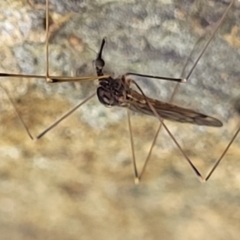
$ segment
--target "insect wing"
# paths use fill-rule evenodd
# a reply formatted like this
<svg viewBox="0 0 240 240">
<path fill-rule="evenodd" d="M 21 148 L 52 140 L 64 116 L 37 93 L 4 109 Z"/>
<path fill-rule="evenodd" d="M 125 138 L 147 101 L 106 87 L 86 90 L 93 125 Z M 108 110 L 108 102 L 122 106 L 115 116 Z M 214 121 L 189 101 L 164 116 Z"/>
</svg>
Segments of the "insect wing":
<svg viewBox="0 0 240 240">
<path fill-rule="evenodd" d="M 128 96 L 130 104 L 128 106 L 132 111 L 139 112 L 149 115 L 154 115 L 154 114 L 149 106 L 148 101 L 155 109 L 161 118 L 169 120 L 184 123 L 189 123 L 198 125 L 202 125 L 216 127 L 220 127 L 223 125 L 222 122 L 215 118 L 206 115 L 195 111 L 193 110 L 181 107 L 168 103 L 162 102 L 158 100 L 150 98 L 147 97 L 147 102 L 143 95 L 131 89 L 131 93 Z"/>
</svg>

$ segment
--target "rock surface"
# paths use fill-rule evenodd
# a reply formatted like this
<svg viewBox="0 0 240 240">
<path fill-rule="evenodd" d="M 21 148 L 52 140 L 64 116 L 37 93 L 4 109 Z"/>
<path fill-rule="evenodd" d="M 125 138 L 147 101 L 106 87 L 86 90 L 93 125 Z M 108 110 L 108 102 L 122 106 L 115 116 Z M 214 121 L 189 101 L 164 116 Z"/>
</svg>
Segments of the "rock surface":
<svg viewBox="0 0 240 240">
<path fill-rule="evenodd" d="M 240 191 L 240 135 L 208 183 L 201 184 L 180 152 L 166 133 L 161 131 L 146 172 L 140 184 L 135 186 L 133 180 L 131 150 L 125 109 L 104 107 L 95 99 L 90 101 L 39 141 L 31 141 L 22 127 L 6 95 L 1 91 L 0 120 L 0 239 L 161 239 L 238 239 L 240 215 L 239 205 Z M 116 75 L 133 72 L 172 77 L 185 77 L 230 1 L 151 0 L 97 1 L 51 0 L 50 9 L 52 20 L 50 40 L 50 73 L 57 75 L 95 75 L 92 63 L 103 37 L 107 37 L 107 45 L 104 54 L 107 71 Z M 175 104 L 194 109 L 220 119 L 225 125 L 221 128 L 209 128 L 165 121 L 167 125 L 185 152 L 205 176 L 231 139 L 239 124 L 240 70 L 240 2 L 236 2 L 187 83 L 181 85 L 174 100 Z M 44 17 L 45 11 L 44 1 L 3 1 L 0 14 L 1 72 L 36 74 L 45 74 L 46 69 Z M 96 84 L 91 82 L 56 84 L 48 84 L 38 79 L 1 79 L 1 84 L 7 88 L 26 124 L 34 137 L 62 114 L 96 90 Z M 140 170 L 151 144 L 152 139 L 159 124 L 154 117 L 132 114 L 132 121 L 137 163 Z M 167 102 L 176 84 L 164 81 L 135 78 L 148 96 Z M 187 69 L 182 72 L 187 61 Z"/>
</svg>

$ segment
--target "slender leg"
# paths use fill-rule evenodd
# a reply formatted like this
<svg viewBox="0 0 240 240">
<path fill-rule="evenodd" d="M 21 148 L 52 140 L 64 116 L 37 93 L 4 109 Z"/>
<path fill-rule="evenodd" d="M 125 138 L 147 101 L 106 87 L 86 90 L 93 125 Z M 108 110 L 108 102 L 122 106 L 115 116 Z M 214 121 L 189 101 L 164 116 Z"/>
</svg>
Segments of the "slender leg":
<svg viewBox="0 0 240 240">
<path fill-rule="evenodd" d="M 208 41 L 206 43 L 204 47 L 198 56 L 196 60 L 190 70 L 186 78 L 182 78 L 183 79 L 188 80 L 192 74 L 198 63 L 201 58 L 206 51 L 213 38 L 226 17 L 229 11 L 234 3 L 234 0 L 232 0 L 226 9 L 220 20 L 218 22 Z M 146 159 L 139 175 L 139 179 L 141 180 L 143 176 L 151 157 L 152 151 L 153 149 L 159 134 L 164 120 L 162 119 L 156 132 Z M 214 166 L 205 179 L 207 181 L 210 177 L 219 164 L 222 159 L 223 158 L 240 131 L 240 129 L 238 129 L 236 133 L 234 135 L 232 139 L 227 147 L 224 151 L 220 158 L 219 158 Z M 185 81 L 179 81 L 181 78 L 177 79 L 169 79 L 158 77 L 153 76 L 149 76 L 147 77 L 153 78 L 164 79 L 178 82 L 175 87 L 169 101 L 170 103 L 173 101 L 174 97 L 175 96 L 180 85 L 179 84 Z M 192 163 L 190 163 L 191 167 L 195 168 Z M 187 161 L 191 161 L 187 157 Z M 194 172 L 198 175 L 194 168 Z M 201 176 L 201 181 L 203 181 L 203 179 Z M 136 73 L 137 76 L 141 76 L 141 74 L 137 75 Z M 184 69 L 187 66 L 185 65 Z M 180 149 L 179 147 L 180 151 L 183 151 Z"/>
</svg>

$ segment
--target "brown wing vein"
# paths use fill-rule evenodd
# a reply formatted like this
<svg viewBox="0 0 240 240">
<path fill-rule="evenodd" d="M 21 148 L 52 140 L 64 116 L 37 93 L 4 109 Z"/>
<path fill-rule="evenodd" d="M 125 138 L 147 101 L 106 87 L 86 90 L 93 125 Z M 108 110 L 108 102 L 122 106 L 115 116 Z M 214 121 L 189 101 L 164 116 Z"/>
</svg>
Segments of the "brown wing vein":
<svg viewBox="0 0 240 240">
<path fill-rule="evenodd" d="M 181 107 L 168 103 L 162 102 L 156 99 L 148 98 L 148 100 L 153 106 L 156 110 L 160 117 L 164 119 L 183 123 L 189 123 L 198 125 L 202 125 L 216 127 L 220 127 L 223 125 L 222 122 L 215 118 L 195 111 L 193 110 Z M 128 108 L 133 111 L 138 112 L 149 115 L 154 115 L 143 95 L 139 93 L 132 89 L 130 89 L 130 93 L 127 95 L 128 103 Z"/>
</svg>

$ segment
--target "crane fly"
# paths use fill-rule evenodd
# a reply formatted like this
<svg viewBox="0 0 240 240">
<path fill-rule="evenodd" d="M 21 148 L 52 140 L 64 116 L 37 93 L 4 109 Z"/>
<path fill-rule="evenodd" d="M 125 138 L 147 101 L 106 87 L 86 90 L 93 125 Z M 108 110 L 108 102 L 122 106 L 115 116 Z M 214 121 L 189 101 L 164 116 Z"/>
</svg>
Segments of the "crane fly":
<svg viewBox="0 0 240 240">
<path fill-rule="evenodd" d="M 98 78 L 98 84 L 97 91 L 78 104 L 43 131 L 35 137 L 33 137 L 17 109 L 7 90 L 3 86 L 2 88 L 5 92 L 10 100 L 23 126 L 31 139 L 39 139 L 56 126 L 81 106 L 97 95 L 99 102 L 108 107 L 122 107 L 127 109 L 127 116 L 130 135 L 135 182 L 138 183 L 146 170 L 147 165 L 149 162 L 154 145 L 161 129 L 163 127 L 186 160 L 198 178 L 202 181 L 207 181 L 215 170 L 228 150 L 240 131 L 240 126 L 218 160 L 216 162 L 206 177 L 203 177 L 199 171 L 192 162 L 182 148 L 166 125 L 163 119 L 183 123 L 187 123 L 212 127 L 220 127 L 223 125 L 221 121 L 216 118 L 194 110 L 178 106 L 171 103 L 179 85 L 176 86 L 169 103 L 166 103 L 148 96 L 144 92 L 137 82 L 131 76 L 141 77 L 176 82 L 179 84 L 187 82 L 202 56 L 205 52 L 216 33 L 226 16 L 235 1 L 231 1 L 212 33 L 211 36 L 200 53 L 186 78 L 175 78 L 165 77 L 129 72 L 115 78 L 103 72 L 105 64 L 102 54 L 106 39 L 103 38 L 100 49 L 94 62 L 94 65 L 97 76 L 76 77 L 62 76 L 53 76 L 49 74 L 49 18 L 49 1 L 46 0 L 46 54 L 47 58 L 46 65 L 46 75 L 0 73 L 0 77 L 18 78 L 20 77 L 45 79 L 48 83 L 65 82 L 92 81 Z M 157 118 L 160 123 L 147 157 L 140 173 L 138 171 L 135 156 L 134 146 L 130 116 L 128 110 L 141 113 L 147 115 L 151 115 Z"/>
<path fill-rule="evenodd" d="M 151 78 L 159 78 L 171 81 L 182 82 L 187 82 L 183 79 L 165 78 L 147 75 L 132 73 L 127 73 L 115 79 L 111 77 L 99 79 L 99 86 L 97 89 L 97 95 L 99 100 L 103 105 L 108 106 L 113 106 L 126 107 L 134 111 L 149 115 L 157 116 L 159 118 L 185 123 L 190 123 L 200 125 L 210 126 L 215 127 L 220 127 L 223 125 L 222 122 L 217 119 L 195 111 L 193 110 L 177 106 L 169 103 L 165 103 L 155 99 L 146 96 L 141 89 L 133 79 L 128 78 L 129 75 L 141 76 Z M 99 53 L 96 60 L 95 59 L 96 66 L 95 66 L 97 74 L 100 77 L 104 76 L 103 69 L 104 65 L 104 61 L 102 58 L 102 53 L 105 42 L 105 39 L 103 39 Z M 131 83 L 135 84 L 140 91 L 140 93 L 131 88 Z M 152 110 L 153 107 L 155 111 Z"/>
</svg>

